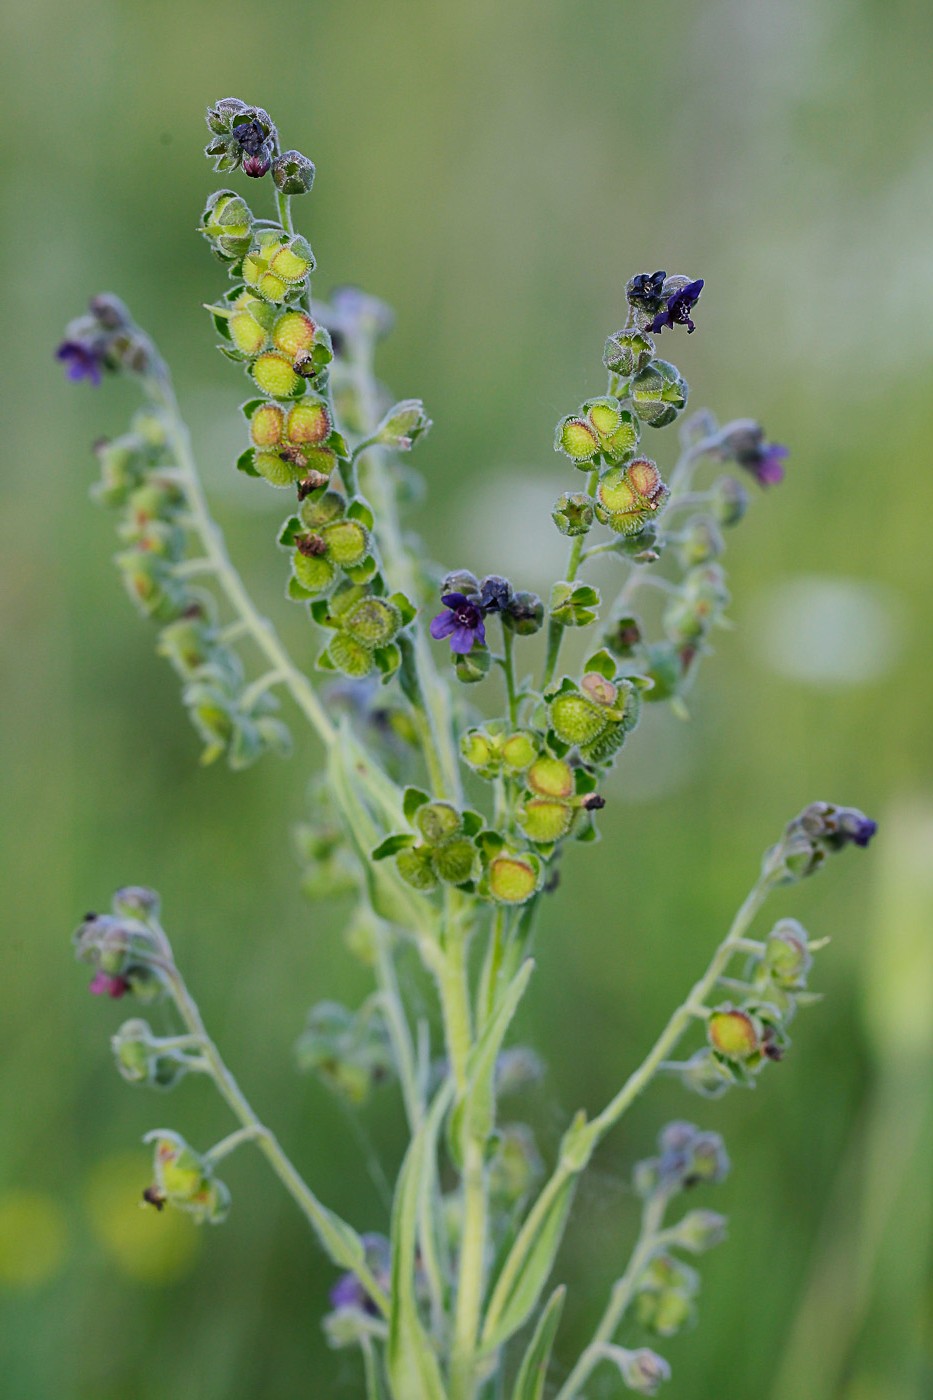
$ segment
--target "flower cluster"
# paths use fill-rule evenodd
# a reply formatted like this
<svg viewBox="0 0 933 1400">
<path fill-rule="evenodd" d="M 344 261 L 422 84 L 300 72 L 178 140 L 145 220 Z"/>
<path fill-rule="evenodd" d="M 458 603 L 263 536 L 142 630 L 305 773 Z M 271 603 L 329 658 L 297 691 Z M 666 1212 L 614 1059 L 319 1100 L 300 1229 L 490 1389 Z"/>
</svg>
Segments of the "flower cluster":
<svg viewBox="0 0 933 1400">
<path fill-rule="evenodd" d="M 230 1205 L 216 1165 L 242 1143 L 254 1142 L 299 1207 L 338 1274 L 325 1327 L 331 1345 L 361 1348 L 369 1392 L 401 1400 L 476 1400 L 490 1381 L 514 1374 L 514 1400 L 541 1396 L 564 1293 L 547 1291 L 578 1176 L 637 1095 L 660 1073 L 709 1099 L 746 1084 L 786 1054 L 795 1011 L 815 999 L 808 985 L 818 941 L 787 916 L 755 940 L 751 923 L 773 888 L 809 877 L 843 848 L 868 846 L 877 825 L 857 809 L 819 801 L 800 812 L 765 856 L 758 881 L 703 973 L 642 1062 L 599 1114 L 572 1119 L 549 1169 L 526 1122 L 500 1120 L 500 1100 L 540 1078 L 540 1060 L 505 1041 L 532 975 L 534 927 L 570 843 L 594 841 L 613 772 L 646 704 L 668 703 L 678 715 L 730 601 L 725 540 L 749 506 L 742 472 L 768 487 L 782 479 L 787 452 L 749 418 L 719 426 L 707 411 L 685 415 L 689 386 L 677 365 L 658 356 L 655 336 L 682 325 L 689 335 L 704 280 L 657 270 L 628 281 L 626 322 L 605 341 L 600 384 L 557 423 L 553 447 L 584 475 L 557 499 L 551 518 L 569 543 L 565 568 L 544 599 L 499 575 L 434 567 L 402 518 L 422 489 L 405 456 L 431 425 L 420 399 L 391 400 L 374 374 L 376 348 L 393 323 L 385 304 L 352 287 L 312 301 L 313 251 L 294 225 L 290 201 L 312 189 L 314 164 L 297 150 L 282 151 L 277 127 L 264 109 L 227 97 L 207 112 L 214 169 L 267 182 L 274 217 L 257 217 L 236 189 L 216 189 L 204 206 L 200 230 L 230 279 L 209 309 L 225 356 L 247 376 L 247 442 L 235 465 L 246 476 L 292 496 L 277 538 L 285 596 L 302 609 L 317 641 L 318 686 L 253 603 L 210 513 L 166 366 L 116 297 L 96 297 L 56 352 L 71 378 L 99 383 L 106 371 L 135 374 L 147 401 L 123 436 L 98 443 L 99 499 L 118 513 L 118 568 L 136 606 L 159 625 L 158 649 L 176 669 L 208 762 L 224 753 L 234 768 L 289 743 L 273 692 L 281 686 L 327 751 L 297 842 L 308 897 L 349 904 L 343 940 L 377 985 L 356 1010 L 330 999 L 313 1005 L 296 1043 L 296 1061 L 356 1111 L 381 1083 L 397 1086 L 412 1137 L 397 1183 L 388 1235 L 358 1232 L 322 1203 L 246 1100 L 206 1029 L 177 965 L 152 891 L 127 886 L 106 915 L 87 915 L 75 935 L 76 956 L 91 967 L 93 995 L 164 1002 L 166 1034 L 133 1015 L 111 1037 L 115 1065 L 124 1081 L 164 1091 L 191 1073 L 211 1079 L 239 1126 L 203 1153 L 170 1129 L 156 1129 L 146 1203 L 216 1224 Z M 654 1337 L 671 1337 L 694 1318 L 700 1276 L 686 1260 L 724 1239 L 725 1218 L 703 1207 L 667 1218 L 682 1193 L 723 1180 L 730 1165 L 719 1134 L 674 1121 L 635 1173 L 642 1229 L 592 1338 L 560 1389 L 561 1400 L 578 1399 L 597 1365 L 610 1362 L 627 1388 L 651 1396 L 671 1374 L 667 1361 L 648 1347 L 626 1348 L 613 1341 L 627 1314 Z M 679 420 L 679 453 L 646 455 L 645 440 Z M 706 464 L 734 463 L 740 472 L 703 483 Z M 591 629 L 571 660 L 563 653 L 567 632 Z M 506 1351 L 536 1313 L 521 1358 Z M 598 589 L 586 575 L 595 556 L 607 564 Z M 246 645 L 268 668 L 247 677 Z M 436 990 L 437 1017 L 425 1013 L 426 986 Z"/>
</svg>

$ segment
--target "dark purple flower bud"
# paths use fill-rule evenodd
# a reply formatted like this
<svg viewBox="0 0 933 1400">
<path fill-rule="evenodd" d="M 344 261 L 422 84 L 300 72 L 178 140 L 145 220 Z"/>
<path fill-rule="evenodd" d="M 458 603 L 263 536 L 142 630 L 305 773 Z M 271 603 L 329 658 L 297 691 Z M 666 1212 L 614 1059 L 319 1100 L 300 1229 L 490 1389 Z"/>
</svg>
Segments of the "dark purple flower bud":
<svg viewBox="0 0 933 1400">
<path fill-rule="evenodd" d="M 491 575 L 484 578 L 480 586 L 480 593 L 479 604 L 485 613 L 505 611 L 513 595 L 512 586 L 508 580 L 501 576 Z"/>
<path fill-rule="evenodd" d="M 468 654 L 477 642 L 485 646 L 485 630 L 481 605 L 460 593 L 455 592 L 442 595 L 442 600 L 447 610 L 437 615 L 430 624 L 431 635 L 436 640 L 449 637 L 452 652 L 463 655 Z"/>
<path fill-rule="evenodd" d="M 662 307 L 664 303 L 663 285 L 667 275 L 664 270 L 649 274 L 639 274 L 631 279 L 626 290 L 627 299 L 631 305 L 649 315 L 655 315 Z"/>
<path fill-rule="evenodd" d="M 242 163 L 243 173 L 252 178 L 260 178 L 268 172 L 271 166 L 271 155 L 268 151 L 260 154 L 246 156 Z"/>
<path fill-rule="evenodd" d="M 256 156 L 263 153 L 267 139 L 267 131 L 258 120 L 254 119 L 248 122 L 240 123 L 232 128 L 232 134 L 236 139 L 246 156 Z"/>
<path fill-rule="evenodd" d="M 67 339 L 58 346 L 55 357 L 67 366 L 68 377 L 75 382 L 87 378 L 95 387 L 100 385 L 103 369 L 108 368 L 104 344 L 100 341 L 93 342 Z"/>
<path fill-rule="evenodd" d="M 686 325 L 690 334 L 697 328 L 690 316 L 690 312 L 697 302 L 704 285 L 704 279 L 698 279 L 676 289 L 668 298 L 665 307 L 657 313 L 649 328 L 652 333 L 658 333 L 666 327 L 672 328 L 678 324 Z"/>
</svg>

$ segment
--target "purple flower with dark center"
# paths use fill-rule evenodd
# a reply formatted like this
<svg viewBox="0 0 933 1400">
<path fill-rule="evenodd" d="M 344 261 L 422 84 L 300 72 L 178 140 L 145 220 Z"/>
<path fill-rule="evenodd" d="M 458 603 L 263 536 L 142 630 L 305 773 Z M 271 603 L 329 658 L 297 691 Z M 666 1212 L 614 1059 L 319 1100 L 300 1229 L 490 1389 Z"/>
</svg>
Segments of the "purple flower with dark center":
<svg viewBox="0 0 933 1400">
<path fill-rule="evenodd" d="M 100 385 L 103 370 L 106 366 L 106 357 L 101 343 L 90 342 L 72 339 L 67 339 L 60 344 L 56 351 L 56 358 L 67 366 L 68 376 L 71 380 L 78 381 L 87 378 L 95 387 Z"/>
<path fill-rule="evenodd" d="M 657 333 L 666 327 L 672 328 L 678 324 L 686 325 L 690 334 L 697 328 L 690 316 L 690 312 L 697 302 L 704 285 L 704 279 L 697 279 L 673 292 L 667 301 L 666 305 L 655 317 L 648 329 L 653 333 Z"/>
<path fill-rule="evenodd" d="M 107 995 L 112 998 L 116 999 L 120 998 L 130 991 L 130 983 L 123 977 L 110 975 L 102 971 L 98 971 L 89 985 L 90 992 L 94 995 Z"/>
<path fill-rule="evenodd" d="M 715 452 L 724 460 L 732 460 L 752 475 L 764 487 L 781 483 L 785 474 L 783 461 L 789 454 L 789 449 L 781 444 L 766 442 L 762 426 L 751 419 L 739 419 L 726 426 L 719 436 Z"/>
<path fill-rule="evenodd" d="M 482 605 L 478 600 L 469 598 L 461 592 L 451 592 L 442 596 L 442 601 L 447 610 L 437 615 L 430 624 L 431 635 L 436 640 L 449 637 L 452 652 L 467 655 L 477 642 L 484 646 L 486 640 Z"/>
<path fill-rule="evenodd" d="M 667 275 L 663 269 L 651 274 L 639 274 L 632 278 L 627 287 L 627 298 L 631 304 L 647 314 L 654 315 L 664 304 L 663 285 Z"/>
</svg>

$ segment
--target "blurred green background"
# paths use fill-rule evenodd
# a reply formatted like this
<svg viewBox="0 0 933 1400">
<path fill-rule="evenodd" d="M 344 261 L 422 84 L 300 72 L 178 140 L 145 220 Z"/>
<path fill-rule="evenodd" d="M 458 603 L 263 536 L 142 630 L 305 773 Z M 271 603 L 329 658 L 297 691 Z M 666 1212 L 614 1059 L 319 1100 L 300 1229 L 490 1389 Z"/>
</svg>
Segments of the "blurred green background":
<svg viewBox="0 0 933 1400">
<path fill-rule="evenodd" d="M 367 981 L 339 941 L 346 908 L 310 908 L 300 897 L 290 838 L 317 755 L 302 739 L 294 767 L 269 758 L 242 776 L 196 766 L 197 743 L 177 703 L 177 684 L 114 579 L 112 521 L 87 502 L 93 437 L 120 429 L 132 408 L 131 389 L 71 387 L 50 363 L 62 323 L 101 287 L 123 294 L 172 361 L 212 495 L 245 573 L 307 662 L 314 644 L 299 614 L 280 603 L 281 561 L 270 545 L 283 500 L 233 472 L 243 381 L 218 354 L 201 302 L 216 298 L 224 277 L 194 230 L 213 177 L 201 154 L 205 103 L 229 93 L 269 106 L 285 136 L 318 162 L 318 183 L 299 213 L 319 259 L 318 288 L 356 280 L 399 309 L 382 370 L 399 395 L 423 395 L 437 426 L 416 453 L 432 494 L 419 522 L 434 557 L 540 586 L 560 572 L 564 548 L 548 518 L 553 497 L 576 486 L 550 449 L 554 421 L 603 384 L 602 339 L 621 322 L 624 278 L 659 266 L 708 279 L 695 335 L 671 346 L 700 404 L 722 418 L 752 413 L 793 450 L 788 475 L 729 540 L 734 623 L 701 676 L 687 726 L 653 715 L 629 746 L 613 782 L 601 846 L 576 850 L 539 936 L 539 971 L 520 1030 L 550 1066 L 526 1107 L 547 1156 L 574 1107 L 599 1108 L 644 1050 L 703 962 L 784 821 L 815 796 L 859 804 L 882 822 L 877 842 L 774 904 L 833 940 L 815 975 L 827 1002 L 798 1020 L 792 1054 L 751 1093 L 708 1104 L 659 1086 L 604 1148 L 582 1192 L 560 1270 L 571 1286 L 557 1365 L 568 1366 L 628 1253 L 636 1214 L 626 1176 L 667 1116 L 691 1116 L 726 1133 L 735 1170 L 703 1203 L 730 1214 L 731 1240 L 704 1261 L 699 1328 L 661 1347 L 674 1366 L 671 1399 L 914 1400 L 933 1394 L 929 1344 L 933 854 L 930 713 L 931 352 L 933 156 L 929 75 L 933 9 L 903 0 L 726 0 L 636 7 L 624 0 L 246 4 L 40 0 L 8 9 L 4 23 L 5 444 L 2 521 L 3 774 L 2 1115 L 0 1138 L 0 1355 L 10 1400 L 208 1400 L 360 1394 L 356 1357 L 326 1349 L 318 1324 L 332 1276 L 279 1187 L 249 1151 L 228 1164 L 235 1211 L 216 1232 L 135 1207 L 147 1170 L 141 1133 L 169 1124 L 205 1146 L 228 1122 L 204 1085 L 159 1101 L 118 1081 L 107 1048 L 123 1008 L 91 1000 L 67 942 L 76 921 L 126 881 L 156 885 L 187 976 L 232 1067 L 325 1199 L 366 1230 L 382 1227 L 386 1213 L 346 1121 L 322 1088 L 294 1074 L 291 1047 L 309 1003 L 324 996 L 360 1000 Z M 365 1118 L 380 1157 L 394 1171 L 403 1144 L 399 1103 L 387 1089 Z M 653 440 L 663 464 L 675 449 L 673 432 Z M 592 1396 L 618 1393 L 598 1372 Z"/>
</svg>

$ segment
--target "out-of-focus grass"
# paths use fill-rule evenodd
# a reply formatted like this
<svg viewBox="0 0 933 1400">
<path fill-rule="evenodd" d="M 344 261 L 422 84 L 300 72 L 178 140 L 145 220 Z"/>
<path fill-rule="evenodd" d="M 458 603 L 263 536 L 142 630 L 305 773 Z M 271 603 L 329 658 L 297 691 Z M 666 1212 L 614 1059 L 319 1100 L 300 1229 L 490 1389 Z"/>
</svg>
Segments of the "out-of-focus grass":
<svg viewBox="0 0 933 1400">
<path fill-rule="evenodd" d="M 649 1043 L 753 877 L 760 851 L 804 802 L 825 795 L 891 815 L 874 846 L 775 904 L 833 939 L 815 975 L 828 1000 L 798 1019 L 792 1054 L 750 1094 L 707 1106 L 661 1085 L 608 1143 L 582 1193 L 562 1268 L 572 1287 L 557 1353 L 567 1363 L 624 1259 L 635 1221 L 626 1175 L 666 1116 L 692 1115 L 727 1134 L 735 1173 L 708 1203 L 731 1214 L 731 1241 L 704 1262 L 700 1328 L 668 1345 L 677 1400 L 718 1394 L 917 1400 L 932 1387 L 922 1328 L 930 1136 L 921 1042 L 905 1067 L 893 1034 L 921 980 L 891 975 L 884 958 L 930 936 L 922 858 L 897 855 L 924 831 L 930 784 L 929 357 L 931 146 L 927 62 L 933 13 L 913 3 L 672 4 L 642 11 L 613 1 L 448 5 L 226 4 L 11 6 L 2 50 L 7 138 L 2 609 L 3 1068 L 0 1253 L 25 1232 L 29 1258 L 0 1273 L 5 1387 L 20 1400 L 238 1400 L 242 1395 L 358 1394 L 356 1360 L 326 1351 L 317 1326 L 331 1276 L 258 1161 L 239 1153 L 228 1172 L 236 1203 L 228 1225 L 150 1255 L 127 1224 L 123 1166 L 145 1129 L 165 1121 L 205 1145 L 227 1122 L 203 1085 L 160 1099 L 134 1093 L 112 1073 L 106 1041 L 121 1013 L 89 1000 L 66 939 L 81 913 L 128 879 L 157 885 L 190 980 L 231 1062 L 322 1194 L 363 1228 L 380 1228 L 385 1212 L 343 1119 L 321 1090 L 293 1076 L 289 1049 L 310 1000 L 364 995 L 365 979 L 339 943 L 345 908 L 307 908 L 298 894 L 288 835 L 316 754 L 302 737 L 293 769 L 268 760 L 245 775 L 200 769 L 173 680 L 114 584 L 111 522 L 87 503 L 90 439 L 123 426 L 132 398 L 121 389 L 94 394 L 61 383 L 49 359 L 62 322 L 101 286 L 124 294 L 172 359 L 219 512 L 250 580 L 308 663 L 314 648 L 301 617 L 280 603 L 281 563 L 271 545 L 282 502 L 232 472 L 242 381 L 217 355 L 201 305 L 224 280 L 193 230 L 213 178 L 199 153 L 203 105 L 231 91 L 264 103 L 320 170 L 303 215 L 326 285 L 355 279 L 399 308 L 383 371 L 400 394 L 423 394 L 437 427 L 416 453 L 432 498 L 417 524 L 443 563 L 498 569 L 529 585 L 555 541 L 547 503 L 573 484 L 549 447 L 554 420 L 601 386 L 601 343 L 620 320 L 624 277 L 660 265 L 707 278 L 696 335 L 671 342 L 698 404 L 757 417 L 793 450 L 789 475 L 729 541 L 736 631 L 722 634 L 684 727 L 653 717 L 633 739 L 612 785 L 601 846 L 576 851 L 540 934 L 539 969 L 521 1030 L 549 1061 L 547 1085 L 513 1112 L 533 1118 L 545 1153 L 578 1103 L 598 1108 Z M 905 644 L 866 671 L 801 676 L 799 660 L 820 622 L 788 585 L 800 574 L 865 585 Z M 397 1102 L 386 1090 L 366 1119 L 390 1169 L 402 1150 Z M 872 651 L 872 625 L 845 624 L 857 656 Z M 669 433 L 652 440 L 666 465 Z"/>
</svg>

